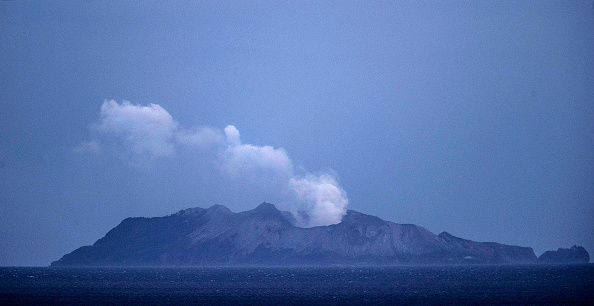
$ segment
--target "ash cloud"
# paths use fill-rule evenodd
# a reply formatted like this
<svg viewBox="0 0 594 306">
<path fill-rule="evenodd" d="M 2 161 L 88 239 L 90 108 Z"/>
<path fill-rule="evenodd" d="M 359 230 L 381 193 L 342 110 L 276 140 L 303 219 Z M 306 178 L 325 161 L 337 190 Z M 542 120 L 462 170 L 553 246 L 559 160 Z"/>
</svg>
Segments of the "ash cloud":
<svg viewBox="0 0 594 306">
<path fill-rule="evenodd" d="M 256 184 L 264 184 L 271 181 L 278 182 L 274 185 L 278 193 L 291 195 L 287 203 L 279 203 L 286 209 L 292 212 L 299 226 L 308 227 L 327 225 L 339 223 L 345 214 L 348 201 L 346 193 L 340 186 L 335 175 L 328 173 L 313 174 L 306 171 L 297 172 L 285 149 L 268 146 L 260 146 L 242 143 L 238 129 L 231 124 L 222 129 L 204 126 L 192 129 L 184 129 L 161 105 L 151 104 L 149 106 L 135 105 L 125 100 L 120 104 L 113 100 L 103 102 L 101 107 L 99 121 L 91 127 L 92 138 L 82 143 L 74 149 L 78 153 L 97 153 L 107 149 L 114 149 L 134 165 L 153 162 L 157 159 L 174 157 L 176 151 L 188 147 L 203 149 L 215 149 L 217 153 L 214 158 L 221 171 L 230 177 L 249 180 Z"/>
</svg>

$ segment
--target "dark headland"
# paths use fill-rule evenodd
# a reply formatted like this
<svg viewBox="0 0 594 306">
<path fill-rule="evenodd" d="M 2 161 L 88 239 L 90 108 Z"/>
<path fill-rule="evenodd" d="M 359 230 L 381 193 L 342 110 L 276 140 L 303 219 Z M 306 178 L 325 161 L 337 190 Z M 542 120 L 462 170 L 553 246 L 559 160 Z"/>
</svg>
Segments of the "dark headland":
<svg viewBox="0 0 594 306">
<path fill-rule="evenodd" d="M 476 242 L 456 237 L 446 232 L 436 235 L 424 228 L 413 224 L 397 224 L 372 216 L 349 210 L 339 224 L 309 228 L 296 227 L 292 214 L 278 210 L 273 204 L 263 203 L 253 210 L 236 213 L 219 204 L 206 209 L 200 208 L 187 209 L 165 217 L 145 218 L 127 218 L 91 246 L 83 246 L 53 262 L 50 266 L 195 266 L 218 265 L 319 265 L 351 264 L 392 265 L 419 264 L 526 264 L 549 263 L 589 263 L 589 254 L 584 248 L 575 246 L 571 248 L 548 251 L 538 258 L 532 248 L 508 245 L 492 242 Z"/>
</svg>

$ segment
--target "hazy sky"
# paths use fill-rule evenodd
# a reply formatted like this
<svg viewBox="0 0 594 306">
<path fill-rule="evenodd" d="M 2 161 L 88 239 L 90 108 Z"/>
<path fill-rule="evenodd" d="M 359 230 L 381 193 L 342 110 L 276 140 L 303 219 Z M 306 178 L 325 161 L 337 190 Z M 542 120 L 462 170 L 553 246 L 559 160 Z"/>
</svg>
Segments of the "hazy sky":
<svg viewBox="0 0 594 306">
<path fill-rule="evenodd" d="M 345 207 L 400 223 L 415 223 L 437 234 L 443 231 L 472 240 L 532 246 L 538 256 L 546 250 L 578 244 L 594 253 L 594 11 L 592 1 L 272 1 L 199 3 L 192 1 L 25 1 L 0 1 L 0 265 L 45 265 L 80 246 L 91 244 L 128 216 L 164 216 L 185 208 L 223 204 L 235 212 L 250 209 L 267 200 L 284 209 L 305 208 L 321 216 L 316 224 L 337 223 Z"/>
</svg>

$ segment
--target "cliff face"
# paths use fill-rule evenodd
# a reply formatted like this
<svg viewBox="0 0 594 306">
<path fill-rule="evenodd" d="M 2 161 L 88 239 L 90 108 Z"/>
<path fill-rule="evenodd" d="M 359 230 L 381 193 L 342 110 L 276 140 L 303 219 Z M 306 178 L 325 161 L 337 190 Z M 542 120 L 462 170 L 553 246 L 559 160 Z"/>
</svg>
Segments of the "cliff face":
<svg viewBox="0 0 594 306">
<path fill-rule="evenodd" d="M 442 232 L 439 237 L 446 241 L 450 252 L 464 258 L 468 262 L 476 261 L 480 262 L 485 260 L 489 263 L 534 263 L 537 259 L 532 248 L 506 245 L 493 242 L 478 242 L 467 240 L 453 236 L 446 232 Z"/>
<path fill-rule="evenodd" d="M 199 265 L 239 265 L 246 264 L 269 265 L 324 264 L 436 264 L 459 263 L 521 263 L 536 262 L 536 257 L 531 248 L 504 245 L 496 243 L 482 243 L 461 239 L 444 232 L 438 236 L 419 226 L 408 224 L 398 224 L 353 211 L 348 211 L 341 223 L 335 225 L 306 228 L 295 227 L 291 213 L 278 211 L 273 204 L 264 203 L 252 210 L 235 214 L 223 206 L 214 206 L 207 209 L 197 208 L 184 210 L 169 216 L 153 218 L 127 218 L 91 246 L 82 247 L 54 262 L 51 266 L 176 266 Z"/>
<path fill-rule="evenodd" d="M 547 251 L 541 255 L 538 259 L 538 263 L 588 263 L 590 259 L 589 253 L 582 247 L 581 248 L 575 245 L 568 249 L 564 248 L 560 248 L 556 251 Z"/>
</svg>

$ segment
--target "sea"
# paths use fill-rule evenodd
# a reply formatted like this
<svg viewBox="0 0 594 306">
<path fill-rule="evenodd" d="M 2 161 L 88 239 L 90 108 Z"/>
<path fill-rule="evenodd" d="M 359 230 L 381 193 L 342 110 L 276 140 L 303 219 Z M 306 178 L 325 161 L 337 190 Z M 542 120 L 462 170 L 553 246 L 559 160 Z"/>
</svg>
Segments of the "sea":
<svg viewBox="0 0 594 306">
<path fill-rule="evenodd" d="M 129 268 L 64 268 L 42 267 L 0 267 L 0 305 L 84 304 L 134 304 L 251 305 L 371 305 L 394 304 L 558 304 L 562 305 L 573 304 L 594 305 L 594 264 L 577 265 L 427 266 L 372 267 L 352 266 L 322 267 L 221 267 Z"/>
</svg>

